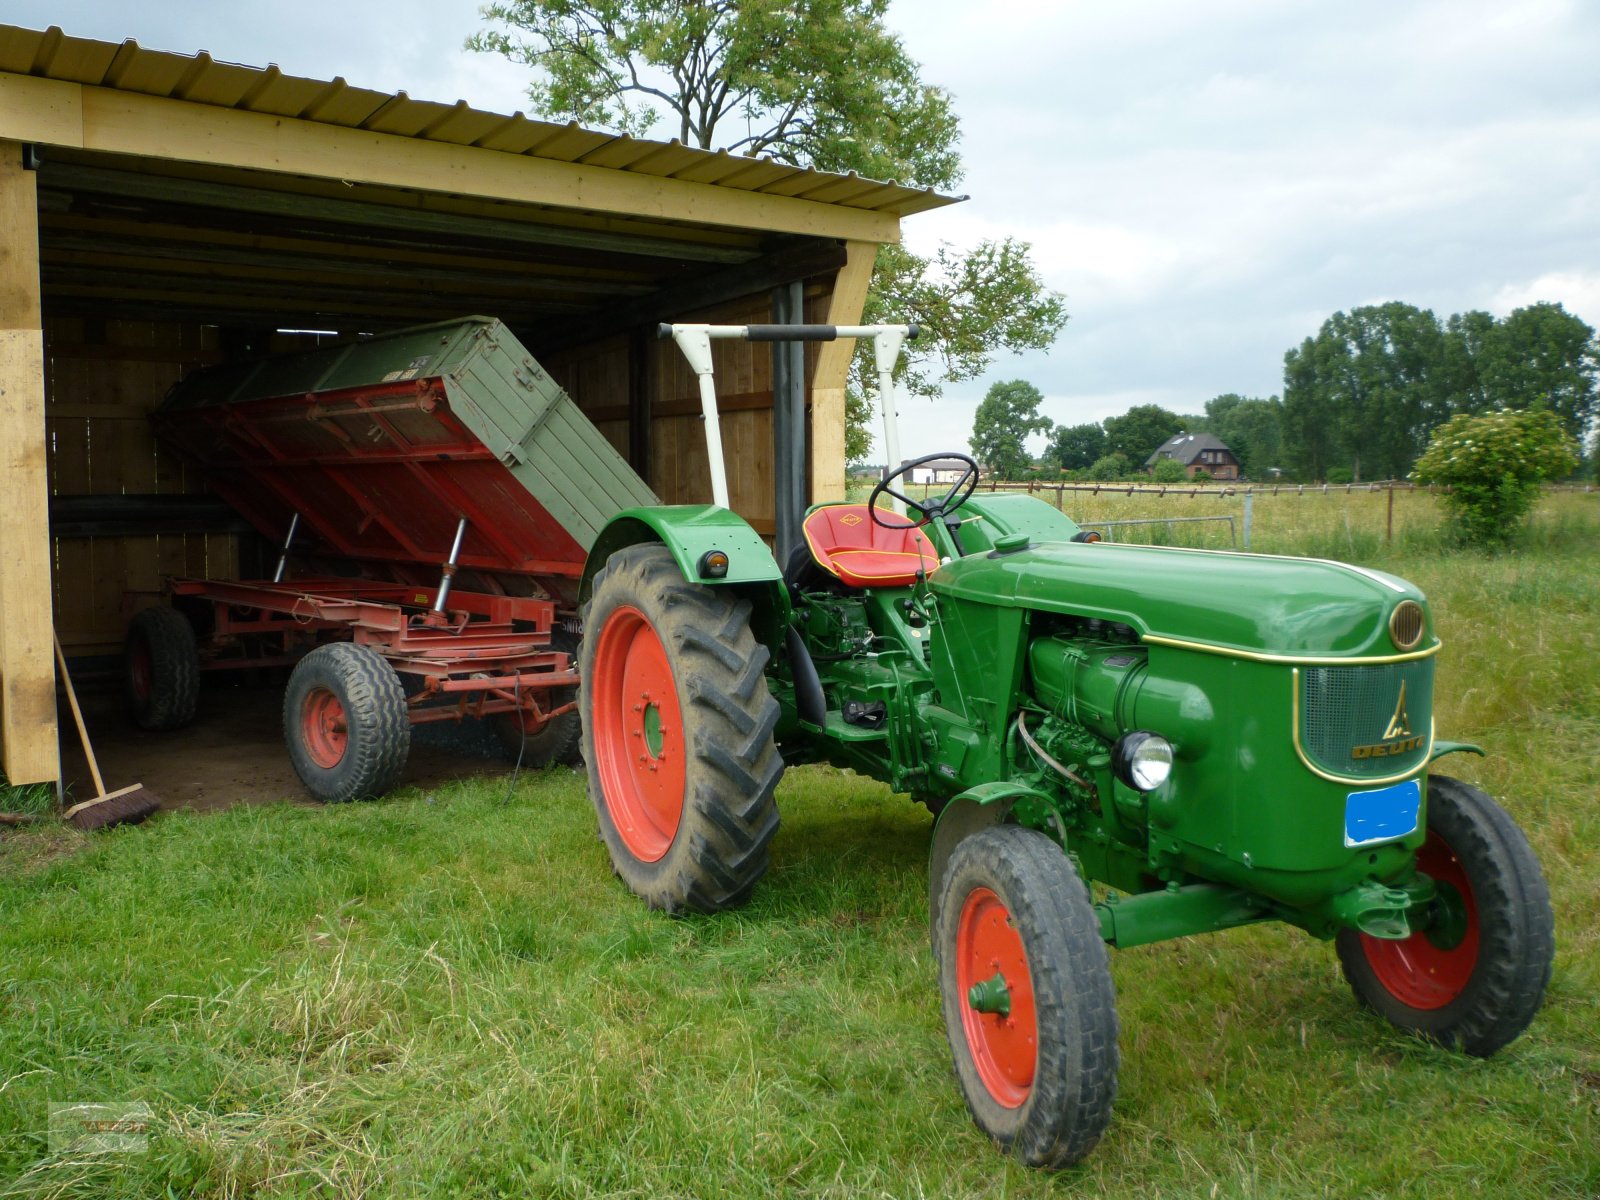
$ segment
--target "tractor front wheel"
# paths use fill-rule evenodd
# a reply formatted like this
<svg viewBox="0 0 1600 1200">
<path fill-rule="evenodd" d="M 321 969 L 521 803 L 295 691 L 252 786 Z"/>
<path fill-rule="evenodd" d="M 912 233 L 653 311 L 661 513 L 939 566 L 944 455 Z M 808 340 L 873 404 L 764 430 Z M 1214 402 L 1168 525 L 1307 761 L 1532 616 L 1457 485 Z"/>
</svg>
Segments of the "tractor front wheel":
<svg viewBox="0 0 1600 1200">
<path fill-rule="evenodd" d="M 1417 869 L 1435 881 L 1437 892 L 1431 925 L 1401 941 L 1378 939 L 1348 928 L 1337 935 L 1336 948 L 1343 972 L 1358 999 L 1398 1027 L 1475 1056 L 1486 1057 L 1522 1034 L 1538 1011 L 1551 974 L 1554 945 L 1553 917 L 1548 891 L 1537 860 L 1518 826 L 1486 793 L 1454 779 L 1435 774 L 1428 779 L 1426 840 L 1417 857 Z"/>
<path fill-rule="evenodd" d="M 408 757 L 411 730 L 404 689 L 394 668 L 372 647 L 340 641 L 316 648 L 297 663 L 286 687 L 283 714 L 285 739 L 293 767 L 312 797 L 325 803 L 338 803 L 380 795 L 395 787 Z"/>
<path fill-rule="evenodd" d="M 770 653 L 749 631 L 750 604 L 725 590 L 686 582 L 665 546 L 638 545 L 615 552 L 595 579 L 591 600 L 585 609 L 580 676 L 583 752 L 602 835 L 618 876 L 654 909 L 712 912 L 742 904 L 768 867 L 768 845 L 779 823 L 773 794 L 783 766 L 772 735 L 780 712 L 763 675 Z"/>
<path fill-rule="evenodd" d="M 1086 886 L 1063 851 L 1043 834 L 1016 825 L 1001 825 L 971 835 L 959 843 L 949 859 L 937 907 L 936 945 L 943 1012 L 960 1087 L 978 1127 L 1028 1166 L 1061 1167 L 1080 1161 L 1095 1147 L 1109 1122 L 1116 1091 L 1118 1059 L 1115 999 L 1107 952 Z"/>
</svg>

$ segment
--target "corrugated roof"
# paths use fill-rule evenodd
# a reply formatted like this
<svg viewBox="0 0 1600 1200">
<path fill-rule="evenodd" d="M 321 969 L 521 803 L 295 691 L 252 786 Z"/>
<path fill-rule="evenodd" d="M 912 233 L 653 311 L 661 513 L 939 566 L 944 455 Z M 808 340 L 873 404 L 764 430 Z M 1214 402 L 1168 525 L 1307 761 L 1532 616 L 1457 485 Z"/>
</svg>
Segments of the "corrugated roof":
<svg viewBox="0 0 1600 1200">
<path fill-rule="evenodd" d="M 0 24 L 0 71 L 437 142 L 485 149 L 778 196 L 798 196 L 828 204 L 903 217 L 954 203 L 965 198 L 848 175 L 798 168 L 781 163 L 610 133 L 475 109 L 464 101 L 446 104 L 354 87 L 342 78 L 318 80 L 285 75 L 274 65 L 261 68 L 217 61 L 205 52 L 189 55 L 146 49 L 130 38 L 118 44 L 68 36 L 58 26 L 42 31 Z"/>
</svg>

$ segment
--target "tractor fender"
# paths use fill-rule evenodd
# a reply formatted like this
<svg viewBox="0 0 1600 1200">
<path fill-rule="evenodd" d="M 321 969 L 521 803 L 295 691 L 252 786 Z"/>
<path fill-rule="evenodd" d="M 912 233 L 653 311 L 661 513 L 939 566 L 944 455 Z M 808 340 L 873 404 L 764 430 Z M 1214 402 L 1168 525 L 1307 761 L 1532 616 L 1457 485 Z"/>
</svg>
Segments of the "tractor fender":
<svg viewBox="0 0 1600 1200">
<path fill-rule="evenodd" d="M 1475 754 L 1481 757 L 1486 757 L 1486 752 L 1482 747 L 1471 743 L 1444 741 L 1435 741 L 1429 757 L 1429 764 L 1447 754 L 1464 752 Z"/>
<path fill-rule="evenodd" d="M 744 519 L 724 507 L 713 505 L 662 505 L 626 509 L 614 516 L 601 531 L 587 557 L 579 589 L 579 607 L 589 601 L 595 577 L 615 552 L 640 543 L 662 544 L 669 550 L 687 582 L 729 587 L 753 602 L 752 630 L 776 655 L 782 651 L 791 608 L 780 569 L 766 543 Z M 701 571 L 705 556 L 716 550 L 728 556 L 727 572 L 714 578 Z"/>
<path fill-rule="evenodd" d="M 1050 800 L 1037 790 L 1020 783 L 1001 781 L 978 785 L 959 794 L 948 802 L 937 819 L 930 851 L 929 874 L 929 899 L 930 933 L 937 958 L 937 931 L 932 927 L 937 919 L 938 903 L 949 858 L 962 840 L 986 828 L 1006 822 L 1014 805 L 1020 800 L 1033 797 L 1047 804 Z"/>
</svg>

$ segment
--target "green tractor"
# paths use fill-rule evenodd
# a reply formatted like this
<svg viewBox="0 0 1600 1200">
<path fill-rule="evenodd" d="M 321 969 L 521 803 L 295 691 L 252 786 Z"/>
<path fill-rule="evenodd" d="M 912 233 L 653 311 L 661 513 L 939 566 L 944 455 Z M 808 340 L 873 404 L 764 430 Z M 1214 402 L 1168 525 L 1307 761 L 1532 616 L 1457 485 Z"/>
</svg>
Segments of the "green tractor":
<svg viewBox="0 0 1600 1200">
<path fill-rule="evenodd" d="M 928 896 L 944 1018 L 959 1083 L 978 1127 L 1027 1164 L 1054 1167 L 1082 1160 L 1106 1130 L 1116 1091 L 1118 1026 L 1107 950 L 1275 919 L 1332 942 L 1354 995 L 1394 1025 L 1473 1055 L 1487 1056 L 1521 1034 L 1540 1006 L 1553 960 L 1553 917 L 1539 865 L 1517 825 L 1482 791 L 1432 770 L 1436 758 L 1479 748 L 1436 739 L 1431 712 L 1437 640 L 1424 596 L 1404 579 L 1338 562 L 1101 543 L 1051 506 L 1024 494 L 977 493 L 977 465 L 922 500 L 902 480 L 925 459 L 890 472 L 865 503 L 815 505 L 786 568 L 726 504 L 711 366 L 711 338 L 873 337 L 891 463 L 897 458 L 890 372 L 906 327 L 667 326 L 700 378 L 717 504 L 630 509 L 611 522 L 590 554 L 582 585 L 581 713 L 591 793 L 616 873 L 655 909 L 712 912 L 743 903 L 762 876 L 779 819 L 773 793 L 785 764 L 826 761 L 882 780 L 935 812 Z"/>
</svg>

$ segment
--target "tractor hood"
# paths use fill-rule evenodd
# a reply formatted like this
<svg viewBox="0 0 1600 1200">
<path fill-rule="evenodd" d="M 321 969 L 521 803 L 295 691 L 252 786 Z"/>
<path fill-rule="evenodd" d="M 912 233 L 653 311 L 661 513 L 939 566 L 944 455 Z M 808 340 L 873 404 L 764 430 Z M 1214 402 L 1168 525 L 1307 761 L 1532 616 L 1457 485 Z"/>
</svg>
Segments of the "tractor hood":
<svg viewBox="0 0 1600 1200">
<path fill-rule="evenodd" d="M 1394 656 L 1387 623 L 1396 605 L 1407 598 L 1425 604 L 1421 591 L 1405 581 L 1381 572 L 1323 560 L 1101 543 L 1046 543 L 1011 552 L 979 553 L 943 564 L 929 580 L 933 593 L 942 598 L 1099 618 L 1128 625 L 1148 640 L 1172 640 L 1220 650 L 1289 658 Z M 1425 652 L 1435 645 L 1430 619 L 1416 652 Z"/>
</svg>

